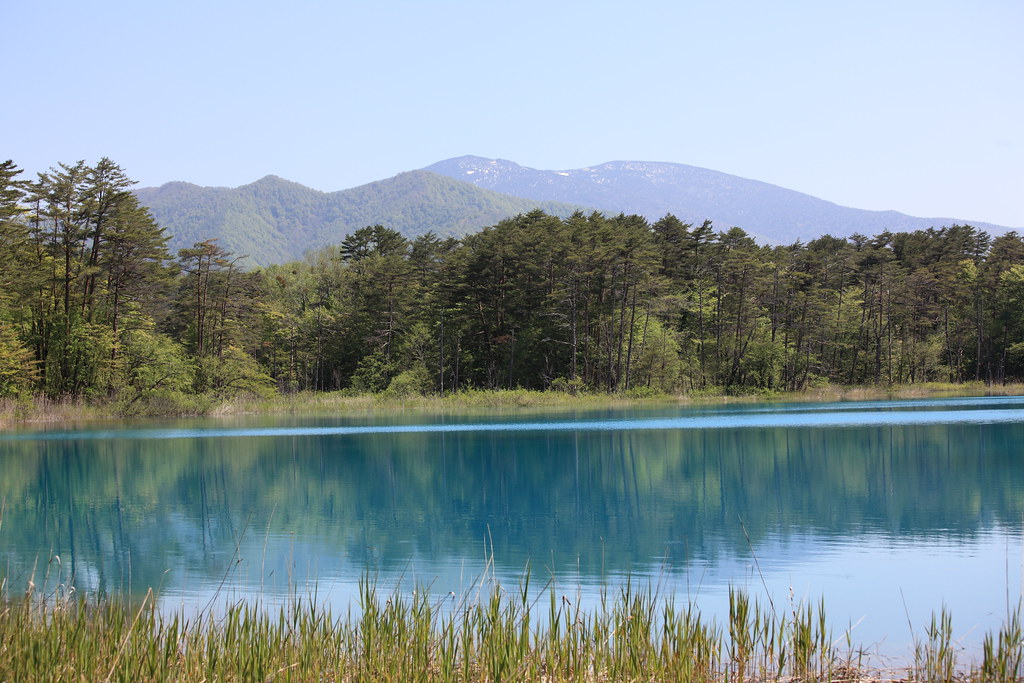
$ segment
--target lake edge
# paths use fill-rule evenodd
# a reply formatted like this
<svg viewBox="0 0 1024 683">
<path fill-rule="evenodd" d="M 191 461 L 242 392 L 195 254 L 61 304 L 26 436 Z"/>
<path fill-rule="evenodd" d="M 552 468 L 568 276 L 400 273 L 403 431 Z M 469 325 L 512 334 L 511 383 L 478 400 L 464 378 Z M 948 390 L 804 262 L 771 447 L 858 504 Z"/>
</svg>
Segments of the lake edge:
<svg viewBox="0 0 1024 683">
<path fill-rule="evenodd" d="M 572 394 L 554 391 L 538 391 L 517 389 L 488 391 L 474 390 L 444 395 L 391 396 L 386 394 L 351 394 L 347 392 L 309 392 L 269 397 L 236 397 L 219 400 L 203 412 L 132 415 L 118 414 L 116 403 L 53 400 L 40 397 L 29 399 L 0 399 L 0 430 L 33 424 L 60 425 L 70 427 L 109 420 L 132 421 L 158 418 L 201 417 L 216 418 L 249 415 L 356 415 L 365 417 L 402 411 L 444 414 L 453 412 L 483 414 L 542 409 L 554 411 L 590 409 L 724 404 L 826 402 L 1024 395 L 1024 383 L 988 385 L 979 381 L 961 384 L 933 383 L 883 387 L 868 385 L 847 387 L 834 385 L 802 391 L 731 395 L 716 391 L 675 395 L 634 396 L 604 393 Z"/>
</svg>

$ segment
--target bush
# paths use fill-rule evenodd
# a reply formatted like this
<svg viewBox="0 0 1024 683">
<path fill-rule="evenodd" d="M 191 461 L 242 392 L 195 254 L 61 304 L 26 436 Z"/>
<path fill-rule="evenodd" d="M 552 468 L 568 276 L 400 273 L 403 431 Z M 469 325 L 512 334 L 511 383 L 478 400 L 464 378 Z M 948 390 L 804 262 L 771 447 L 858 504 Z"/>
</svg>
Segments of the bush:
<svg viewBox="0 0 1024 683">
<path fill-rule="evenodd" d="M 351 388 L 357 392 L 372 393 L 380 393 L 389 387 L 393 374 L 393 368 L 381 352 L 376 351 L 362 358 L 359 363 L 351 378 Z"/>
<path fill-rule="evenodd" d="M 253 357 L 236 347 L 230 345 L 224 351 L 222 356 L 207 356 L 199 360 L 197 383 L 201 392 L 210 391 L 221 397 L 229 397 L 247 394 L 268 399 L 276 394 L 276 386 L 273 380 Z"/>
<path fill-rule="evenodd" d="M 431 380 L 429 372 L 421 363 L 416 363 L 412 369 L 401 372 L 390 381 L 385 393 L 394 396 L 406 396 L 423 395 L 431 390 Z"/>
<path fill-rule="evenodd" d="M 550 390 L 571 395 L 576 396 L 585 392 L 586 386 L 582 379 L 578 377 L 570 379 L 562 377 L 553 379 L 550 385 Z"/>
<path fill-rule="evenodd" d="M 629 388 L 624 394 L 629 398 L 634 398 L 639 399 L 666 396 L 665 392 L 658 389 L 658 388 L 647 386 L 635 386 Z"/>
<path fill-rule="evenodd" d="M 163 389 L 148 391 L 145 395 L 137 394 L 129 399 L 123 399 L 117 404 L 116 411 L 118 415 L 136 417 L 175 417 L 204 415 L 209 412 L 214 403 L 213 397 L 208 394 L 188 394 L 177 390 Z"/>
<path fill-rule="evenodd" d="M 0 321 L 0 397 L 19 397 L 28 395 L 34 382 L 38 379 L 38 371 L 32 357 L 32 353 L 27 349 L 18 337 L 14 328 Z"/>
</svg>

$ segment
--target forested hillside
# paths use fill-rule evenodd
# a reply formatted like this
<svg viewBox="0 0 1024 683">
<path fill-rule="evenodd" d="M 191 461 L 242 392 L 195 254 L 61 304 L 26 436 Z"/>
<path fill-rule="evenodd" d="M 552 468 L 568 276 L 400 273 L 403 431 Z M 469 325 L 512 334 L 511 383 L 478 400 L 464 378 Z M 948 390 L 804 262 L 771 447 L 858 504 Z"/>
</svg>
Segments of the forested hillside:
<svg viewBox="0 0 1024 683">
<path fill-rule="evenodd" d="M 209 239 L 169 254 L 166 233 L 129 190 L 131 181 L 117 165 L 105 158 L 95 165 L 60 165 L 34 182 L 24 181 L 12 161 L 0 165 L 0 396 L 41 393 L 54 397 L 105 397 L 120 401 L 126 413 L 145 405 L 175 405 L 188 395 L 224 396 L 240 392 L 353 389 L 366 391 L 439 392 L 465 388 L 525 387 L 619 392 L 678 391 L 723 387 L 734 391 L 796 389 L 825 384 L 1024 379 L 1024 241 L 1014 232 L 995 238 L 969 226 L 833 238 L 775 247 L 759 245 L 738 228 L 718 232 L 710 223 L 688 224 L 670 215 L 652 223 L 638 216 L 578 212 L 563 219 L 537 210 L 498 222 L 460 239 L 426 233 L 410 239 L 388 226 L 373 225 L 291 263 L 249 271 L 239 268 L 238 256 Z"/>
<path fill-rule="evenodd" d="M 249 269 L 303 258 L 306 251 L 336 244 L 356 230 L 369 225 L 383 224 L 411 240 L 430 231 L 441 237 L 461 237 L 506 218 L 538 209 L 565 219 L 575 211 L 637 214 L 654 221 L 669 213 L 695 225 L 711 219 L 719 227 L 739 226 L 760 243 L 783 244 L 814 239 L 825 232 L 839 237 L 893 230 L 910 231 L 967 222 L 950 219 L 912 217 L 892 211 L 867 211 L 845 207 L 781 187 L 682 164 L 643 162 L 614 162 L 572 171 L 539 171 L 501 160 L 462 157 L 338 192 L 321 192 L 273 175 L 239 187 L 202 187 L 181 181 L 154 188 L 137 188 L 132 191 L 170 236 L 169 248 L 173 252 L 207 239 L 217 239 L 220 247 L 246 257 L 238 264 Z M 1003 226 L 971 223 L 995 236 L 1009 231 Z"/>
<path fill-rule="evenodd" d="M 302 257 L 307 250 L 334 244 L 361 227 L 381 223 L 411 238 L 431 231 L 442 236 L 459 237 L 510 216 L 537 208 L 566 217 L 579 207 L 571 204 L 518 198 L 481 188 L 426 171 L 414 171 L 347 190 L 325 193 L 271 175 L 239 188 L 210 188 L 179 182 L 135 190 L 138 199 L 170 234 L 172 252 L 206 239 L 216 239 L 222 247 L 245 257 L 247 267 L 284 262 Z"/>
</svg>

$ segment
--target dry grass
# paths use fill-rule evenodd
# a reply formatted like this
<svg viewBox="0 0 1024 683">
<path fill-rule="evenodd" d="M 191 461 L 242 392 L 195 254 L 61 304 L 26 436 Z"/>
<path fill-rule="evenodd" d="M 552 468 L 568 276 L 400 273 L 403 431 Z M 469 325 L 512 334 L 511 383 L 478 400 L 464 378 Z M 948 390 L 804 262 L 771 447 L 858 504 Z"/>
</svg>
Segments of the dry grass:
<svg viewBox="0 0 1024 683">
<path fill-rule="evenodd" d="M 39 396 L 32 398 L 0 398 L 0 428 L 5 428 L 15 424 L 28 422 L 73 424 L 110 416 L 110 406 L 102 403 L 90 403 L 82 399 L 50 399 L 44 396 Z"/>
<path fill-rule="evenodd" d="M 825 386 L 798 392 L 762 392 L 743 395 L 727 395 L 717 390 L 671 395 L 639 395 L 596 393 L 572 394 L 554 391 L 510 390 L 469 390 L 444 395 L 425 395 L 353 394 L 349 392 L 303 392 L 266 398 L 251 396 L 216 399 L 208 396 L 186 397 L 168 406 L 154 405 L 146 417 L 221 416 L 256 414 L 324 414 L 375 415 L 409 411 L 439 414 L 455 412 L 466 413 L 514 412 L 535 409 L 559 411 L 665 405 L 697 405 L 715 403 L 830 401 L 1024 395 L 1024 384 L 988 385 L 977 381 L 963 384 L 939 383 L 886 386 Z M 116 401 L 87 401 L 83 399 L 54 399 L 38 396 L 33 398 L 0 398 L 0 429 L 24 423 L 58 423 L 69 426 L 94 420 L 125 417 L 122 404 Z"/>
</svg>

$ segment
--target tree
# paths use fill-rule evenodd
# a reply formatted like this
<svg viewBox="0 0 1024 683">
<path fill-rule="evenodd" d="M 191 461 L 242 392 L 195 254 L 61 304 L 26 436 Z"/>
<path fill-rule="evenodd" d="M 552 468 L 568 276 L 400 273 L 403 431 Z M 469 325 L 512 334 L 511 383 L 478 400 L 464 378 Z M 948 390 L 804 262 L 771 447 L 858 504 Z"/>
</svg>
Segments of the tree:
<svg viewBox="0 0 1024 683">
<path fill-rule="evenodd" d="M 117 355 L 118 330 L 127 305 L 138 316 L 155 297 L 142 294 L 163 276 L 166 236 L 127 188 L 133 184 L 121 168 L 105 157 L 91 168 L 83 160 L 73 164 L 58 164 L 29 184 L 16 180 L 16 169 L 10 161 L 0 166 L 0 239 L 7 262 L 1 257 L 3 287 L 17 303 L 10 306 L 9 318 L 38 362 L 42 386 L 51 395 L 75 395 L 110 391 Z"/>
<path fill-rule="evenodd" d="M 341 249 L 342 259 L 349 263 L 353 276 L 351 283 L 354 300 L 355 327 L 364 342 L 382 355 L 385 363 L 392 363 L 397 339 L 405 325 L 404 317 L 411 303 L 407 295 L 413 278 L 413 272 L 409 262 L 409 242 L 398 232 L 378 225 L 356 231 L 343 242 Z"/>
<path fill-rule="evenodd" d="M 38 378 L 36 366 L 31 351 L 24 346 L 12 326 L 0 320 L 0 398 L 29 393 L 34 383 Z"/>
<path fill-rule="evenodd" d="M 178 258 L 181 269 L 186 275 L 184 286 L 182 306 L 190 333 L 191 349 L 198 358 L 222 350 L 224 345 L 218 346 L 217 342 L 223 323 L 223 318 L 220 314 L 225 308 L 231 293 L 232 277 L 239 258 L 217 245 L 215 238 L 194 244 L 192 248 L 179 250 Z"/>
<path fill-rule="evenodd" d="M 999 285 L 996 296 L 997 304 L 995 316 L 1002 328 L 1002 335 L 1000 353 L 996 363 L 998 369 L 996 376 L 998 380 L 1005 383 L 1008 379 L 1024 377 L 1024 318 L 1021 314 L 1024 309 L 1024 264 L 1013 264 L 1000 275 Z"/>
<path fill-rule="evenodd" d="M 99 260 L 100 269 L 105 276 L 105 292 L 104 321 L 109 324 L 116 336 L 127 304 L 139 311 L 153 308 L 154 300 L 160 297 L 175 272 L 168 264 L 169 254 L 166 247 L 168 238 L 163 229 L 159 227 L 147 209 L 139 205 L 134 195 L 124 193 L 119 200 L 106 229 L 106 247 Z"/>
<path fill-rule="evenodd" d="M 194 380 L 195 370 L 181 345 L 165 335 L 155 332 L 151 325 L 142 325 L 125 330 L 122 334 L 121 344 L 123 361 L 124 385 L 128 392 L 128 400 L 130 404 L 163 391 L 184 392 L 190 389 Z"/>
<path fill-rule="evenodd" d="M 144 209 L 140 209 L 136 200 L 127 190 L 136 182 L 128 178 L 121 167 L 104 157 L 94 167 L 87 169 L 87 176 L 82 198 L 87 234 L 88 252 L 82 267 L 82 300 L 83 316 L 89 323 L 93 320 L 97 299 L 96 287 L 104 272 L 101 261 L 105 255 L 109 230 L 120 222 L 122 238 L 126 233 L 123 226 L 129 219 L 129 213 L 141 214 L 132 218 L 140 219 L 144 213 L 154 229 L 156 224 Z"/>
</svg>

